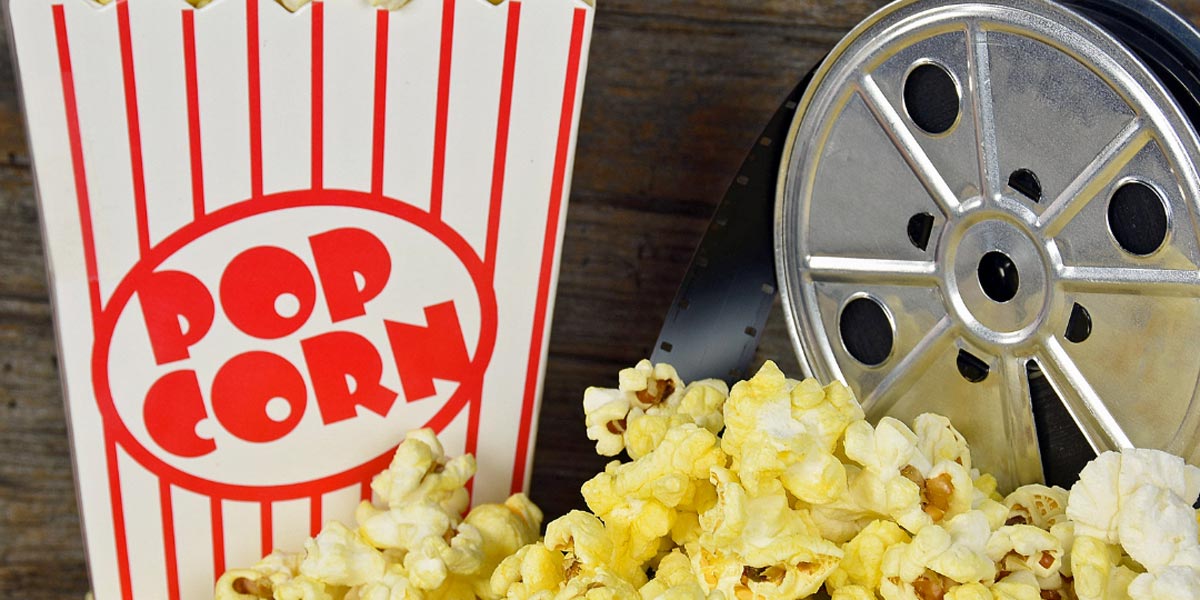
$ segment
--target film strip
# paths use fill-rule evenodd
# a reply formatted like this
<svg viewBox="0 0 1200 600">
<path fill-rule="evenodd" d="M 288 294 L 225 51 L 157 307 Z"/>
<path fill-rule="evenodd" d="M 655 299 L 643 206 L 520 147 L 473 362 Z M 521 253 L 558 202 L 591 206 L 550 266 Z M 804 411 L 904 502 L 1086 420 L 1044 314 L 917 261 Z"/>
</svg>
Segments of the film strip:
<svg viewBox="0 0 1200 600">
<path fill-rule="evenodd" d="M 672 363 L 686 381 L 716 377 L 731 383 L 745 377 L 777 294 L 773 235 L 776 189 L 785 138 L 799 102 L 811 78 L 811 72 L 795 88 L 777 110 L 743 163 L 718 207 L 668 312 L 651 357 L 652 361 Z"/>
</svg>

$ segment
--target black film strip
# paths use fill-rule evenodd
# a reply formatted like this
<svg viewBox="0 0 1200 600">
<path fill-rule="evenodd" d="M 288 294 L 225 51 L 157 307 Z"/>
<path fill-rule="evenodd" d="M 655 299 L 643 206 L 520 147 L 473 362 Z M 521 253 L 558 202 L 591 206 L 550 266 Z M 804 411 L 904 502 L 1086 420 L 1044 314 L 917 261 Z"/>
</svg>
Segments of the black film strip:
<svg viewBox="0 0 1200 600">
<path fill-rule="evenodd" d="M 811 78 L 811 72 L 795 88 L 776 112 L 750 152 L 717 209 L 668 312 L 651 357 L 654 362 L 667 362 L 674 366 L 685 381 L 712 378 L 733 382 L 743 378 L 757 347 L 777 292 L 774 256 L 774 209 L 777 183 L 785 140 L 799 101 Z"/>
</svg>

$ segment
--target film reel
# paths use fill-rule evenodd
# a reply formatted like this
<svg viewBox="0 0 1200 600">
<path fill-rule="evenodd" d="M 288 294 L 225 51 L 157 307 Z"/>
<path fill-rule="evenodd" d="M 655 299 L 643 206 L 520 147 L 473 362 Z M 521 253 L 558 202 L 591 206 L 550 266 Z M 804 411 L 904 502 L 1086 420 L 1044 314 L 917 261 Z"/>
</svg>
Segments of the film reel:
<svg viewBox="0 0 1200 600">
<path fill-rule="evenodd" d="M 807 375 L 847 381 L 874 420 L 886 414 L 907 420 L 929 410 L 948 415 L 978 449 L 981 468 L 995 473 L 1005 489 L 1036 480 L 1068 485 L 1094 452 L 1130 446 L 1161 448 L 1198 463 L 1200 354 L 1190 348 L 1200 331 L 1200 146 L 1193 123 L 1200 114 L 1200 36 L 1188 23 L 1154 0 L 983 0 L 898 1 L 870 17 L 841 42 L 811 76 L 783 146 L 776 195 L 774 264 L 794 344 Z M 712 347 L 729 343 L 735 330 L 749 336 L 761 311 L 730 305 L 731 294 L 701 294 L 717 253 L 738 255 L 736 238 L 722 243 L 711 231 L 700 251 L 663 331 L 655 359 L 674 361 L 685 375 L 731 377 L 750 357 L 700 363 L 667 354 L 682 311 L 706 313 L 687 335 Z"/>
</svg>

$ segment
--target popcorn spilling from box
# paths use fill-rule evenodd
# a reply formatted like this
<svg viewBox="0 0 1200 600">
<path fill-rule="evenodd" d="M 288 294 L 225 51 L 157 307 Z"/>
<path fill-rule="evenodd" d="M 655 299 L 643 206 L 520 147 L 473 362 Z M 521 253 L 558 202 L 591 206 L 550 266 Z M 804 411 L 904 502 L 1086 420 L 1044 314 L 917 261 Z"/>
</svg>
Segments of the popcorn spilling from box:
<svg viewBox="0 0 1200 600">
<path fill-rule="evenodd" d="M 551 522 L 538 540 L 542 514 L 523 494 L 514 495 L 503 504 L 483 504 L 468 512 L 465 485 L 476 469 L 472 457 L 447 458 L 432 431 L 413 431 L 398 448 L 391 466 L 371 482 L 379 505 L 362 502 L 354 530 L 333 521 L 298 554 L 273 553 L 251 568 L 228 571 L 217 583 L 217 600 L 285 599 L 380 600 L 436 598 L 712 600 L 805 598 L 823 589 L 835 600 L 1076 600 L 1200 598 L 1200 517 L 1191 504 L 1200 493 L 1200 469 L 1154 449 L 1106 452 L 1089 464 L 1071 490 L 1032 484 L 1001 497 L 994 478 L 973 468 L 969 444 L 946 418 L 927 413 L 910 426 L 888 417 L 873 427 L 844 385 L 790 380 L 772 363 L 730 390 L 719 381 L 682 382 L 671 365 L 643 362 L 621 372 L 617 389 L 589 388 L 584 395 L 587 434 L 602 455 L 628 454 L 629 460 L 615 460 L 581 488 L 590 512 L 574 511 Z"/>
</svg>

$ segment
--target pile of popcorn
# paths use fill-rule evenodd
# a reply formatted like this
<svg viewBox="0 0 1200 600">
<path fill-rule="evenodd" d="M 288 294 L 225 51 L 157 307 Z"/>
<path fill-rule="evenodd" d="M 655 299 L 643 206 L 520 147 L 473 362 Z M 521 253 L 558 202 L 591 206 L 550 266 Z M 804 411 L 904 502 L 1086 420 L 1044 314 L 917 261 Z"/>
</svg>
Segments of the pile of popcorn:
<svg viewBox="0 0 1200 600">
<path fill-rule="evenodd" d="M 1103 454 L 1085 468 L 1071 491 L 1033 484 L 999 496 L 994 477 L 975 470 L 966 440 L 944 417 L 926 413 L 909 426 L 887 417 L 873 427 L 844 385 L 790 380 L 772 363 L 731 389 L 716 379 L 684 384 L 670 365 L 645 362 L 621 371 L 616 389 L 589 388 L 584 397 L 588 435 L 601 455 L 629 457 L 613 462 L 581 488 L 590 512 L 574 511 L 549 523 L 538 540 L 541 513 L 521 494 L 501 505 L 481 505 L 459 519 L 466 506 L 465 483 L 475 471 L 470 456 L 447 461 L 430 431 L 411 432 L 392 463 L 371 485 L 386 507 L 362 503 L 354 531 L 332 521 L 299 555 L 273 553 L 252 569 L 231 571 L 218 581 L 217 600 L 581 599 L 704 600 L 794 599 L 824 593 L 834 600 L 1134 600 L 1200 598 L 1200 517 L 1191 504 L 1200 493 L 1200 470 L 1160 451 L 1134 450 Z"/>
<path fill-rule="evenodd" d="M 228 570 L 216 583 L 216 600 L 389 600 L 499 598 L 491 592 L 490 575 L 501 561 L 523 547 L 538 540 L 543 513 L 522 494 L 513 495 L 502 504 L 482 504 L 466 512 L 470 498 L 464 486 L 476 471 L 475 459 L 469 455 L 448 459 L 431 429 L 411 431 L 398 448 L 388 469 L 373 478 L 371 488 L 381 507 L 364 500 L 355 513 L 356 529 L 350 529 L 336 521 L 329 521 L 315 539 L 308 540 L 302 553 L 274 552 L 249 569 Z"/>
</svg>

